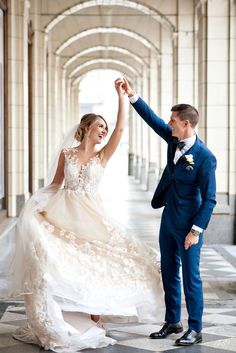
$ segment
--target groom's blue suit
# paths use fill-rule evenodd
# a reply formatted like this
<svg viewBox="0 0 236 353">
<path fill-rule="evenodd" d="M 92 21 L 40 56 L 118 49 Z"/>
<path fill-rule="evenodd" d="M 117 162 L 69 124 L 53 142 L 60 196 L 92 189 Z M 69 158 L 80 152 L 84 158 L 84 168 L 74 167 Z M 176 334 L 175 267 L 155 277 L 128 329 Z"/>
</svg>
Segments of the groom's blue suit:
<svg viewBox="0 0 236 353">
<path fill-rule="evenodd" d="M 203 299 L 202 286 L 199 269 L 200 257 L 200 251 L 202 244 L 202 236 L 200 236 L 198 244 L 192 246 L 187 250 L 184 249 L 184 242 L 186 237 L 193 225 L 206 229 L 216 202 L 215 200 L 216 186 L 215 178 L 216 160 L 214 156 L 197 136 L 194 145 L 183 155 L 179 159 L 175 165 L 173 161 L 175 153 L 177 147 L 176 140 L 172 135 L 172 128 L 157 116 L 140 97 L 133 105 L 138 114 L 145 120 L 150 127 L 168 143 L 167 164 L 160 181 L 157 187 L 152 200 L 152 208 L 158 208 L 164 206 L 161 223 L 159 240 L 160 244 L 162 277 L 165 294 L 166 312 L 165 320 L 169 323 L 176 323 L 180 321 L 181 317 L 181 285 L 179 271 L 180 266 L 182 263 L 182 268 L 184 291 L 189 318 L 188 319 L 189 328 L 197 332 L 201 332 L 202 326 Z M 193 160 L 194 164 L 191 164 L 189 158 Z"/>
</svg>

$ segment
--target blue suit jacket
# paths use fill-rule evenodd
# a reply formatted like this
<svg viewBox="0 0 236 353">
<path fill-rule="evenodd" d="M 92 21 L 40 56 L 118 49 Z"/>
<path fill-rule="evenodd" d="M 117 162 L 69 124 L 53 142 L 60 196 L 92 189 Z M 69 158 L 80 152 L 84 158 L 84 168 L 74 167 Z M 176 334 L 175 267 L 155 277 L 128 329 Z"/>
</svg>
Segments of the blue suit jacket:
<svg viewBox="0 0 236 353">
<path fill-rule="evenodd" d="M 194 145 L 178 160 L 176 164 L 173 163 L 176 147 L 176 139 L 172 135 L 172 131 L 171 127 L 155 114 L 147 104 L 140 98 L 133 104 L 133 105 L 138 114 L 143 118 L 152 129 L 168 143 L 167 158 L 167 164 L 155 192 L 151 203 L 153 208 L 158 208 L 169 204 L 173 212 L 173 218 L 182 218 L 187 219 L 189 224 L 193 224 L 198 226 L 203 229 L 207 227 L 214 207 L 216 203 L 215 197 L 216 191 L 216 182 L 215 178 L 216 160 L 215 156 L 211 152 L 198 137 Z M 194 164 L 191 166 L 186 157 L 184 156 L 192 155 Z"/>
</svg>

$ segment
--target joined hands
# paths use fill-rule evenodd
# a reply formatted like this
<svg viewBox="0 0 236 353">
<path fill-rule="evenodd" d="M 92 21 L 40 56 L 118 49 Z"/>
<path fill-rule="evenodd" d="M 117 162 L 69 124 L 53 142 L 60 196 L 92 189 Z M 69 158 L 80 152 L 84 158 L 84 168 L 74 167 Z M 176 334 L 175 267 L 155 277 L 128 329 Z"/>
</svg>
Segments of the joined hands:
<svg viewBox="0 0 236 353">
<path fill-rule="evenodd" d="M 115 87 L 119 95 L 119 93 L 127 94 L 129 98 L 130 97 L 133 96 L 135 93 L 129 84 L 127 80 L 123 77 L 124 78 L 119 78 L 115 80 Z"/>
</svg>

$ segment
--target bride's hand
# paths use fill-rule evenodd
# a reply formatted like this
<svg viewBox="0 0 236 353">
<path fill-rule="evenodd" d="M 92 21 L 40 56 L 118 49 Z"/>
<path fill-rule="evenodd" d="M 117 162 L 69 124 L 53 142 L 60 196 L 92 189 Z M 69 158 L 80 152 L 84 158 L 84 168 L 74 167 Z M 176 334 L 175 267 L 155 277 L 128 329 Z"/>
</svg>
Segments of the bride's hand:
<svg viewBox="0 0 236 353">
<path fill-rule="evenodd" d="M 122 87 L 124 83 L 124 80 L 121 78 L 119 78 L 115 80 L 115 87 L 118 94 L 119 95 L 124 95 L 125 92 L 124 91 L 123 87 Z"/>
</svg>

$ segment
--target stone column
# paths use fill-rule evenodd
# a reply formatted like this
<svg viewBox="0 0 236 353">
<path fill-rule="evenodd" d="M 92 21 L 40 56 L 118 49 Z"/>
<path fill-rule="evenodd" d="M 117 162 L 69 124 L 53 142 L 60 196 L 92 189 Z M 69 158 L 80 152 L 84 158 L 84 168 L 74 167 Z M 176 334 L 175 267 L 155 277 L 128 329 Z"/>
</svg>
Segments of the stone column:
<svg viewBox="0 0 236 353">
<path fill-rule="evenodd" d="M 66 83 L 66 114 L 72 122 L 72 117 L 71 100 L 71 78 L 68 78 L 67 76 Z"/>
<path fill-rule="evenodd" d="M 80 105 L 80 89 L 78 84 L 77 88 L 77 92 L 76 105 L 76 117 L 75 124 L 77 124 L 81 118 Z"/>
<path fill-rule="evenodd" d="M 198 20 L 198 90 L 198 94 L 199 102 L 198 107 L 200 119 L 198 126 L 198 132 L 201 138 L 205 141 L 206 139 L 206 127 L 207 105 L 207 47 L 207 5 L 205 1 L 201 2 L 199 1 L 196 8 Z"/>
<path fill-rule="evenodd" d="M 177 31 L 174 35 L 174 42 L 173 40 L 174 48 L 174 103 L 178 103 L 182 102 L 190 104 L 194 104 L 194 41 L 195 37 L 194 30 L 194 5 L 193 1 L 185 0 L 179 0 L 178 3 L 176 25 Z"/>
<path fill-rule="evenodd" d="M 63 120 L 63 130 L 64 132 L 68 131 L 71 126 L 71 123 L 69 118 L 67 115 L 67 104 L 66 87 L 66 69 L 63 69 L 62 74 L 61 94 L 61 98 L 62 102 L 61 101 L 62 107 L 61 105 Z"/>
<path fill-rule="evenodd" d="M 79 86 L 77 82 L 77 84 L 73 84 L 71 83 L 71 79 L 67 79 L 69 80 L 68 84 L 71 84 L 70 91 L 70 116 L 71 124 L 77 124 L 80 118 L 79 111 L 79 104 L 78 106 L 79 98 Z"/>
<path fill-rule="evenodd" d="M 13 217 L 18 215 L 25 201 L 29 197 L 28 188 L 28 176 L 29 160 L 28 155 L 29 151 L 28 140 L 28 54 L 28 32 L 29 10 L 30 3 L 26 0 L 13 0 L 9 2 L 8 13 L 8 45 L 9 51 L 8 68 L 9 72 L 8 91 L 9 96 L 8 115 L 8 170 L 7 174 L 8 180 L 8 216 Z"/>
<path fill-rule="evenodd" d="M 229 134 L 229 194 L 230 212 L 233 217 L 233 229 L 233 244 L 236 244 L 236 157 L 235 159 L 236 153 L 236 95 L 236 29 L 236 1 L 230 1 L 229 4 L 229 62 L 229 72 L 228 70 L 229 86 L 229 127 L 230 125 Z"/>
<path fill-rule="evenodd" d="M 64 120 L 65 118 L 62 113 L 62 102 L 64 98 L 62 95 L 63 81 L 62 82 L 63 74 L 63 70 L 61 64 L 60 56 L 56 56 L 56 60 L 55 81 L 55 114 L 54 118 L 55 130 L 55 138 L 56 146 L 60 146 L 63 138 L 64 132 L 63 128 L 64 124 Z"/>
<path fill-rule="evenodd" d="M 136 139 L 135 132 L 136 132 L 135 127 L 135 123 L 134 110 L 130 104 L 129 107 L 129 114 L 128 112 L 129 120 L 129 146 L 128 165 L 128 175 L 130 176 L 134 176 L 134 166 L 135 160 L 134 162 L 135 156 L 135 143 Z"/>
<path fill-rule="evenodd" d="M 141 154 L 140 159 L 141 157 L 140 165 L 141 163 L 140 178 L 140 183 L 146 186 L 147 184 L 147 179 L 149 155 L 149 128 L 145 121 L 138 116 L 137 118 L 142 120 L 141 121 Z M 149 100 L 149 89 L 148 85 L 149 75 L 149 69 L 145 66 L 143 66 L 142 85 L 140 93 L 143 99 L 148 102 Z"/>
<path fill-rule="evenodd" d="M 169 30 L 162 26 L 161 29 L 161 51 L 159 67 L 159 73 L 158 77 L 159 81 L 159 90 L 158 94 L 159 98 L 158 111 L 162 119 L 167 123 L 169 119 L 171 112 L 171 108 L 173 104 L 173 97 L 174 93 L 173 88 L 173 43 L 173 33 Z M 162 139 L 158 140 L 160 144 L 160 157 L 158 179 L 159 179 L 166 165 L 167 151 L 167 146 L 166 142 Z"/>
<path fill-rule="evenodd" d="M 220 243 L 233 243 L 233 215 L 235 215 L 235 104 L 235 2 L 214 0 L 212 1 L 202 1 L 197 4 L 198 17 L 199 21 L 199 99 L 200 123 L 199 133 L 201 137 L 216 156 L 218 161 L 217 174 L 217 193 L 218 203 L 205 239 L 209 242 Z M 214 240 L 210 235 L 208 240 L 207 234 L 214 235 Z"/>
<path fill-rule="evenodd" d="M 58 112 L 57 107 L 58 82 L 57 78 L 58 58 L 54 53 L 53 47 L 50 38 L 50 34 L 49 32 L 48 43 L 48 58 L 47 62 L 48 68 L 47 67 L 48 72 L 47 83 L 47 93 L 48 97 L 47 102 L 48 106 L 47 107 L 48 114 L 47 115 L 47 122 L 48 144 L 47 149 L 48 157 L 48 161 L 50 162 L 56 147 L 58 143 L 58 135 L 59 123 L 57 113 Z"/>
<path fill-rule="evenodd" d="M 47 170 L 47 111 L 46 106 L 47 100 L 46 83 L 47 85 L 45 72 L 46 66 L 46 50 L 47 40 L 46 35 L 42 32 L 40 18 L 40 3 L 36 0 L 32 0 L 30 10 L 32 19 L 33 31 L 33 44 L 32 77 L 33 84 L 32 91 L 32 108 L 33 130 L 33 191 L 37 190 L 39 187 L 43 186 L 44 180 Z"/>
<path fill-rule="evenodd" d="M 148 130 L 148 137 L 149 147 L 148 145 L 149 153 L 148 175 L 147 182 L 147 190 L 152 191 L 154 190 L 157 184 L 157 161 L 159 161 L 160 155 L 160 142 L 158 142 L 158 137 L 154 131 L 150 127 Z M 151 49 L 150 56 L 150 61 L 149 84 L 149 103 L 154 112 L 157 113 L 158 105 L 157 99 L 158 97 L 158 71 L 157 73 L 158 65 L 158 61 L 159 55 Z"/>
<path fill-rule="evenodd" d="M 135 176 L 136 166 L 136 155 L 137 147 L 136 145 L 137 139 L 136 132 L 137 134 L 136 123 L 137 117 L 135 116 L 135 112 L 133 107 L 130 104 L 129 107 L 129 148 L 128 167 L 128 175 L 133 176 Z M 137 85 L 136 83 L 132 84 L 132 85 L 136 90 Z"/>
<path fill-rule="evenodd" d="M 71 85 L 70 90 L 70 109 L 71 119 L 74 120 L 74 87 L 75 86 Z"/>
<path fill-rule="evenodd" d="M 68 85 L 71 85 L 71 79 L 67 79 L 67 71 L 62 67 L 60 55 L 57 59 L 57 68 L 56 72 L 57 80 L 57 86 L 56 95 L 57 103 L 56 107 L 57 113 L 57 120 L 59 123 L 57 134 L 58 141 L 61 142 L 62 137 L 74 124 L 78 122 L 78 118 L 79 118 L 78 114 L 79 110 L 78 103 L 78 85 L 70 86 L 70 90 L 72 93 L 71 97 L 71 101 L 68 101 L 67 92 Z"/>
<path fill-rule="evenodd" d="M 141 130 L 142 122 L 140 117 L 136 114 L 135 131 L 136 129 L 135 134 L 136 139 L 135 142 L 136 147 L 135 169 L 135 174 L 134 172 L 135 179 L 140 180 L 141 172 L 141 153 L 142 155 L 141 146 L 142 137 Z M 143 83 L 141 78 L 138 78 L 136 86 L 137 88 L 137 92 L 141 92 L 142 85 Z"/>
</svg>

